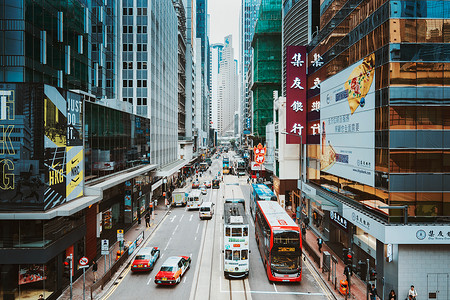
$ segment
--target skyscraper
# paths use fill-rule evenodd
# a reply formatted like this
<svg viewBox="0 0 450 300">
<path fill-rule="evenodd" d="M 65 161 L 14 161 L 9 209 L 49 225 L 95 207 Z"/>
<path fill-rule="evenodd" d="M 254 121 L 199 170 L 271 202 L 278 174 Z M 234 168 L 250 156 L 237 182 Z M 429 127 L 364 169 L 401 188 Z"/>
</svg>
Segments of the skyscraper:
<svg viewBox="0 0 450 300">
<path fill-rule="evenodd" d="M 225 136 L 229 131 L 233 136 L 234 132 L 234 118 L 235 112 L 239 110 L 238 103 L 239 90 L 238 86 L 237 67 L 236 61 L 234 59 L 234 50 L 232 46 L 232 36 L 230 35 L 225 37 L 224 42 L 224 46 L 222 52 L 222 61 L 221 59 L 218 80 L 218 90 L 217 94 L 218 110 L 218 132 L 220 136 Z"/>
<path fill-rule="evenodd" d="M 177 160 L 178 122 L 178 41 L 177 36 L 178 30 L 177 16 L 172 1 L 120 1 L 122 5 L 120 10 L 122 23 L 121 33 L 122 37 L 121 65 L 122 69 L 122 100 L 131 103 L 135 113 L 151 118 L 151 152 L 150 159 L 153 164 L 164 165 Z"/>
<path fill-rule="evenodd" d="M 220 64 L 222 60 L 223 51 L 224 45 L 219 43 L 211 45 L 210 58 L 211 63 L 210 86 L 210 120 L 211 128 L 218 129 L 218 109 L 219 111 L 218 102 L 218 87 L 219 89 L 218 83 L 220 68 Z"/>
<path fill-rule="evenodd" d="M 241 100 L 241 121 L 243 130 L 247 130 L 251 131 L 251 128 L 246 125 L 250 124 L 247 119 L 252 118 L 251 111 L 251 105 L 249 98 L 248 80 L 247 75 L 252 55 L 252 50 L 251 43 L 253 38 L 254 30 L 258 15 L 261 0 L 243 0 L 241 5 L 240 20 L 240 68 Z"/>
<path fill-rule="evenodd" d="M 208 35 L 209 30 L 208 28 L 209 18 L 207 12 L 207 0 L 196 0 L 197 10 L 197 36 L 200 40 L 201 73 L 195 76 L 201 76 L 201 114 L 200 118 L 201 118 L 200 128 L 198 128 L 200 147 L 206 148 L 207 144 L 207 136 L 209 133 L 209 62 L 209 39 Z"/>
</svg>

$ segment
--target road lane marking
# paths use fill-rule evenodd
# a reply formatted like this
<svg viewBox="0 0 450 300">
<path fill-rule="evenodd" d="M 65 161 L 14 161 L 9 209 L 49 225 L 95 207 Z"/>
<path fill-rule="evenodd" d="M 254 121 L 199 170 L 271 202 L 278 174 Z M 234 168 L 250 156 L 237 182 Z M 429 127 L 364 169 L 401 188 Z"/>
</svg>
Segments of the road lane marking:
<svg viewBox="0 0 450 300">
<path fill-rule="evenodd" d="M 172 216 L 170 221 L 173 222 L 177 216 L 178 215 L 174 215 L 173 218 Z"/>
<path fill-rule="evenodd" d="M 195 240 L 197 240 L 197 236 L 195 236 Z"/>
<path fill-rule="evenodd" d="M 181 222 L 184 216 L 185 215 L 182 215 L 179 221 L 180 222 Z"/>
<path fill-rule="evenodd" d="M 148 279 L 147 285 L 149 285 L 151 281 L 152 277 L 150 275 L 149 281 Z"/>
<path fill-rule="evenodd" d="M 164 252 L 163 254 L 162 253 L 160 257 L 162 260 L 163 255 L 164 256 Z"/>
<path fill-rule="evenodd" d="M 274 287 L 276 293 L 278 293 L 275 283 L 273 283 L 273 287 Z"/>
<path fill-rule="evenodd" d="M 193 215 L 191 215 L 189 221 L 192 221 Z"/>
<path fill-rule="evenodd" d="M 184 277 L 183 283 L 185 283 L 187 278 L 188 277 Z"/>
<path fill-rule="evenodd" d="M 197 227 L 196 234 L 198 234 L 199 230 L 200 222 Z"/>
<path fill-rule="evenodd" d="M 167 250 L 169 244 L 172 238 L 173 237 L 171 237 L 168 242 L 164 250 Z"/>
<path fill-rule="evenodd" d="M 174 230 L 172 234 L 173 236 L 177 230 L 179 225 L 177 225 Z"/>
<path fill-rule="evenodd" d="M 322 290 L 323 290 L 324 294 L 327 298 L 331 300 L 333 299 L 330 293 L 326 287 L 325 287 L 323 282 L 321 281 L 313 268 L 310 264 L 309 260 L 306 260 L 305 263 L 306 266 L 309 270 L 311 274 L 319 285 Z M 304 253 L 303 255 L 305 255 Z"/>
</svg>

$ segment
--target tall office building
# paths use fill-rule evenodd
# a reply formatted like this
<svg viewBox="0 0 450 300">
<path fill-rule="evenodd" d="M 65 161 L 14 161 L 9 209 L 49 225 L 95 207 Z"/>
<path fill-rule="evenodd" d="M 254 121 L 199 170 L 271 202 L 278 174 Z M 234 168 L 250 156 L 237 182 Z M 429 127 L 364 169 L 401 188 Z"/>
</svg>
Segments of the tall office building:
<svg viewBox="0 0 450 300">
<path fill-rule="evenodd" d="M 200 40 L 201 73 L 195 76 L 201 76 L 201 117 L 200 115 L 201 120 L 200 127 L 198 129 L 200 147 L 206 149 L 207 145 L 207 137 L 209 133 L 209 58 L 209 19 L 207 11 L 207 0 L 197 0 L 196 4 L 197 14 L 196 30 L 197 36 Z"/>
<path fill-rule="evenodd" d="M 334 252 L 350 247 L 354 253 L 353 265 L 368 260 L 370 265 L 377 273 L 377 289 L 382 299 L 392 289 L 402 297 L 407 294 L 411 284 L 427 298 L 439 298 L 440 291 L 445 291 L 444 299 L 449 296 L 450 234 L 450 186 L 449 182 L 450 166 L 450 117 L 450 58 L 447 54 L 450 50 L 450 1 L 373 1 L 341 2 L 324 1 L 320 7 L 320 30 L 310 43 L 307 63 L 308 69 L 307 93 L 308 135 L 307 182 L 303 183 L 304 211 L 311 220 L 312 228 L 327 241 Z M 364 278 L 364 270 L 358 269 L 359 276 Z"/>
<path fill-rule="evenodd" d="M 261 0 L 243 0 L 241 5 L 240 18 L 240 67 L 239 71 L 240 73 L 241 95 L 241 119 L 243 131 L 251 131 L 250 120 L 252 118 L 251 111 L 251 103 L 249 100 L 248 77 L 248 70 L 252 54 L 252 48 L 251 44 L 253 37 L 255 25 L 258 17 L 259 8 Z"/>
<path fill-rule="evenodd" d="M 186 117 L 185 123 L 186 125 L 186 138 L 194 141 L 194 153 L 196 150 L 196 135 L 194 135 L 195 123 L 195 100 L 196 94 L 195 90 L 196 74 L 195 72 L 196 54 L 196 0 L 188 0 L 186 7 L 187 16 L 186 21 Z"/>
<path fill-rule="evenodd" d="M 91 74 L 91 90 L 97 99 L 115 99 L 119 96 L 117 83 L 118 83 L 119 58 L 118 54 L 119 50 L 118 35 L 118 1 L 108 1 L 96 0 L 91 2 L 91 8 L 92 12 L 90 29 L 91 35 L 91 43 L 92 45 L 91 52 L 93 64 Z"/>
<path fill-rule="evenodd" d="M 151 118 L 151 150 L 150 159 L 152 163 L 162 166 L 177 160 L 178 136 L 178 46 L 177 40 L 178 28 L 177 16 L 172 1 L 128 1 L 121 1 L 121 28 L 122 46 L 121 57 L 122 79 L 120 85 L 122 89 L 122 101 L 133 104 L 133 112 Z"/>
<path fill-rule="evenodd" d="M 219 43 L 211 45 L 210 58 L 211 63 L 210 82 L 210 119 L 211 128 L 218 130 L 218 109 L 219 111 L 218 102 L 218 91 L 219 87 L 218 83 L 220 68 L 220 64 L 222 60 L 223 51 L 224 45 Z"/>
<path fill-rule="evenodd" d="M 238 93 L 239 89 L 238 85 L 237 66 L 234 56 L 234 50 L 232 46 L 232 36 L 230 35 L 225 37 L 224 42 L 224 46 L 222 52 L 222 61 L 221 59 L 218 80 L 218 90 L 217 94 L 218 110 L 218 134 L 221 136 L 226 136 L 228 132 L 234 135 L 235 124 L 234 126 L 234 118 L 235 112 L 239 110 L 238 101 L 239 94 Z"/>
<path fill-rule="evenodd" d="M 186 11 L 182 0 L 172 0 L 177 14 L 178 24 L 178 89 L 178 134 L 179 138 L 186 138 Z"/>
</svg>

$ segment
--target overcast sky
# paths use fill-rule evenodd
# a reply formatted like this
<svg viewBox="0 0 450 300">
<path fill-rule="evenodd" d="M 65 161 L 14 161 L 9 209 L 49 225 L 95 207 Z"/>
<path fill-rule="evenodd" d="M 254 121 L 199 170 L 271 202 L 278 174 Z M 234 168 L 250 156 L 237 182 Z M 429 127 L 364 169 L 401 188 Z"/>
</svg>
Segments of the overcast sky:
<svg viewBox="0 0 450 300">
<path fill-rule="evenodd" d="M 232 40 L 234 51 L 234 57 L 239 60 L 239 16 L 241 4 L 241 0 L 208 0 L 208 12 L 210 16 L 210 44 L 219 43 L 224 43 L 224 37 L 230 34 L 234 35 L 233 36 Z"/>
</svg>

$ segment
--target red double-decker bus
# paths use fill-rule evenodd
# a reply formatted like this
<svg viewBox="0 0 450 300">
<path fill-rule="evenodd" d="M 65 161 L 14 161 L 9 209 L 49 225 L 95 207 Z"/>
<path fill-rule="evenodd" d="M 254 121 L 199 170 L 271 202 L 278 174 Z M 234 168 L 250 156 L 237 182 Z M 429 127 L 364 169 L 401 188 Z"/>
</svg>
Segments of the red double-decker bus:
<svg viewBox="0 0 450 300">
<path fill-rule="evenodd" d="M 280 205 L 274 201 L 258 201 L 256 207 L 255 230 L 256 241 L 269 280 L 279 282 L 301 282 L 302 272 L 301 257 L 302 249 L 301 234 L 298 226 Z"/>
</svg>

